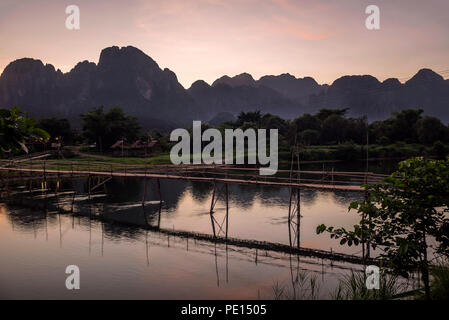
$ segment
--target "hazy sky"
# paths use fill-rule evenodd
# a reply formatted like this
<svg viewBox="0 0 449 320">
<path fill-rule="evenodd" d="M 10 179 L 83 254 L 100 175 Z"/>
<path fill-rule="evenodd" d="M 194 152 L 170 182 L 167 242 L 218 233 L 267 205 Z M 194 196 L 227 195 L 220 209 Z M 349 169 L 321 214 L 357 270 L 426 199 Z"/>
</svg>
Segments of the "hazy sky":
<svg viewBox="0 0 449 320">
<path fill-rule="evenodd" d="M 298 77 L 312 76 L 320 83 L 328 83 L 345 74 L 371 74 L 382 80 L 389 77 L 397 77 L 405 81 L 420 68 L 427 67 L 437 71 L 449 69 L 449 1 L 444 0 L 258 0 L 123 0 L 0 0 L 0 71 L 12 60 L 24 57 L 32 57 L 52 64 L 66 73 L 79 61 L 86 60 L 97 62 L 102 48 L 113 45 L 123 46 L 130 45 L 136 46 L 157 61 L 161 68 L 167 67 L 176 73 L 180 82 L 188 88 L 194 80 L 202 79 L 210 83 L 217 78 L 226 74 L 231 76 L 244 72 L 251 73 L 257 80 L 261 75 L 290 73 Z M 365 9 L 370 3 L 380 7 L 380 30 L 371 31 L 365 28 Z M 66 17 L 65 8 L 73 3 L 80 7 L 81 29 L 69 31 L 65 26 Z"/>
</svg>

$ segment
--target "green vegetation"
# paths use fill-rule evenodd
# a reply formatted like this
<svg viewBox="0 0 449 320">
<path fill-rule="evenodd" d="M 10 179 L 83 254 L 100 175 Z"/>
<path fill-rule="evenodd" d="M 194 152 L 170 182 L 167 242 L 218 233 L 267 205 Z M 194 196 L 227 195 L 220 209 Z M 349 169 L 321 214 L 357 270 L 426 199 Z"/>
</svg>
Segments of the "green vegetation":
<svg viewBox="0 0 449 320">
<path fill-rule="evenodd" d="M 75 135 L 72 130 L 70 123 L 68 119 L 60 118 L 42 118 L 37 121 L 37 127 L 38 127 L 48 132 L 51 138 L 60 140 L 67 145 L 73 144 L 75 141 Z"/>
<path fill-rule="evenodd" d="M 292 146 L 298 146 L 301 159 L 306 161 L 329 160 L 352 160 L 366 158 L 366 149 L 367 137 L 369 142 L 368 154 L 370 158 L 407 158 L 419 156 L 428 156 L 445 157 L 449 152 L 449 127 L 442 124 L 440 120 L 428 116 L 422 117 L 422 110 L 407 110 L 393 113 L 389 119 L 368 124 L 366 118 L 349 118 L 345 116 L 349 109 L 322 109 L 316 115 L 305 114 L 293 120 L 285 120 L 277 116 L 269 114 L 262 114 L 258 111 L 245 113 L 241 112 L 235 121 L 224 122 L 216 127 L 221 130 L 240 128 L 244 130 L 250 128 L 279 129 L 279 150 L 280 160 L 290 161 Z"/>
<path fill-rule="evenodd" d="M 249 112 L 241 112 L 235 119 L 221 123 L 214 127 L 223 132 L 227 129 L 279 129 L 279 157 L 281 162 L 288 162 L 291 158 L 291 153 L 295 146 L 298 148 L 300 159 L 304 161 L 331 161 L 336 160 L 351 161 L 368 157 L 372 159 L 403 159 L 420 156 L 443 158 L 449 154 L 449 128 L 436 118 L 422 115 L 422 110 L 407 110 L 393 113 L 389 119 L 368 124 L 366 118 L 352 118 L 346 116 L 348 109 L 322 109 L 315 114 L 305 114 L 293 120 L 286 120 L 271 114 L 263 114 L 259 111 Z M 27 118 L 37 128 L 49 133 L 52 140 L 60 140 L 65 145 L 93 144 L 96 151 L 106 154 L 113 152 L 110 147 L 118 141 L 124 139 L 129 146 L 138 139 L 147 142 L 150 137 L 157 139 L 159 144 L 159 152 L 168 152 L 174 143 L 169 141 L 169 133 L 162 134 L 153 130 L 151 134 L 142 135 L 140 126 L 137 119 L 125 114 L 119 106 L 106 110 L 101 106 L 79 116 L 82 121 L 82 131 L 76 134 L 67 119 L 47 118 L 36 121 Z M 158 163 L 168 163 L 168 158 L 161 156 Z M 202 123 L 202 131 L 213 127 L 206 123 Z M 26 139 L 25 147 L 31 140 Z M 369 142 L 367 152 L 367 137 Z"/>
<path fill-rule="evenodd" d="M 46 131 L 36 126 L 36 121 L 21 112 L 18 107 L 15 107 L 10 110 L 4 109 L 0 109 L 0 150 L 2 153 L 17 154 L 21 151 L 27 153 L 28 153 L 29 149 L 28 145 L 40 140 L 48 140 L 50 136 Z"/>
<path fill-rule="evenodd" d="M 140 130 L 140 126 L 136 118 L 126 115 L 120 107 L 112 107 L 106 112 L 104 112 L 104 106 L 99 106 L 101 107 L 92 110 L 85 114 L 81 114 L 80 116 L 83 122 L 83 137 L 90 143 L 96 143 L 96 149 L 101 152 L 109 147 L 119 140 L 126 139 L 127 141 L 134 142 L 139 136 Z"/>
<path fill-rule="evenodd" d="M 373 249 L 381 249 L 380 257 L 382 266 L 395 274 L 407 277 L 418 269 L 421 273 L 427 299 L 431 299 L 430 286 L 428 250 L 432 249 L 435 253 L 445 257 L 449 257 L 449 219 L 446 214 L 449 210 L 449 157 L 445 160 L 432 160 L 420 158 L 416 158 L 400 162 L 398 170 L 380 184 L 366 185 L 367 196 L 366 201 L 358 201 L 351 203 L 350 209 L 356 209 L 361 216 L 361 220 L 351 231 L 344 228 L 327 227 L 323 225 L 317 226 L 317 233 L 329 232 L 331 238 L 340 239 L 340 245 L 357 245 L 363 242 Z"/>
<path fill-rule="evenodd" d="M 449 263 L 447 259 L 445 260 L 441 260 L 432 268 L 431 273 L 432 279 L 430 287 L 431 298 L 435 300 L 449 300 Z"/>
<path fill-rule="evenodd" d="M 380 274 L 379 283 L 379 289 L 373 290 L 368 289 L 366 285 L 366 278 L 364 272 L 356 272 L 352 271 L 350 274 L 340 279 L 338 287 L 331 296 L 333 300 L 388 300 L 393 298 L 405 289 L 398 282 L 398 277 L 396 276 L 385 273 Z"/>
<path fill-rule="evenodd" d="M 298 271 L 292 284 L 290 289 L 289 286 L 281 284 L 277 282 L 272 287 L 273 291 L 273 295 L 275 300 L 314 300 L 318 299 L 320 288 L 317 276 L 304 271 Z"/>
</svg>

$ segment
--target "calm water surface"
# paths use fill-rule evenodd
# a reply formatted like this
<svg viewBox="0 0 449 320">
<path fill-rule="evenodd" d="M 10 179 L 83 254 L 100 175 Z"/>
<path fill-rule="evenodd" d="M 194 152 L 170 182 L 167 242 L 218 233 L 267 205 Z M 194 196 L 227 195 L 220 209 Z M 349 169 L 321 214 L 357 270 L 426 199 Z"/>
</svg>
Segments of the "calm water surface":
<svg viewBox="0 0 449 320">
<path fill-rule="evenodd" d="M 61 182 L 58 200 L 52 194 L 57 184 L 49 183 L 47 194 L 49 211 L 6 204 L 0 202 L 0 298 L 7 299 L 79 299 L 273 299 L 275 287 L 284 287 L 291 297 L 311 299 L 310 278 L 316 278 L 319 287 L 317 297 L 329 299 L 340 278 L 358 266 L 319 259 L 303 257 L 270 251 L 256 251 L 251 249 L 171 236 L 142 228 L 146 224 L 157 225 L 161 228 L 213 234 L 209 212 L 212 190 L 211 184 L 161 180 L 162 208 L 159 208 L 159 196 L 155 181 L 148 182 L 146 198 L 149 202 L 144 209 L 141 205 L 144 187 L 143 179 L 112 179 L 88 201 L 86 179 Z M 229 237 L 284 243 L 289 244 L 287 217 L 289 189 L 238 185 L 229 185 Z M 350 202 L 362 198 L 362 193 L 332 192 L 301 190 L 301 217 L 300 238 L 302 247 L 329 250 L 360 255 L 361 247 L 344 248 L 326 235 L 316 235 L 316 225 L 323 224 L 350 227 L 360 219 L 355 212 L 347 213 Z M 17 186 L 15 197 L 32 199 L 34 204 L 45 202 L 41 182 L 35 180 L 31 195 L 28 190 L 29 185 Z M 79 266 L 81 275 L 81 289 L 70 291 L 65 288 L 65 267 L 72 264 Z M 215 208 L 215 219 L 221 223 L 225 216 L 224 196 L 221 192 Z M 73 199 L 70 190 L 76 190 L 73 214 L 67 213 L 59 214 L 57 208 L 69 210 Z M 103 215 L 109 219 L 105 221 L 88 218 Z M 302 276 L 306 277 L 305 282 L 297 281 Z"/>
</svg>

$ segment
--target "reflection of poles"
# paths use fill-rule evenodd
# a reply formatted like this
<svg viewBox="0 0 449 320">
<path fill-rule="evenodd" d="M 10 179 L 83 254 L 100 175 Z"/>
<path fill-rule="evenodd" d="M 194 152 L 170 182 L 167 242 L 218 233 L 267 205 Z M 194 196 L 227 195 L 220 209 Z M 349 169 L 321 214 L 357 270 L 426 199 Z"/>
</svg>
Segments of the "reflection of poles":
<svg viewBox="0 0 449 320">
<path fill-rule="evenodd" d="M 296 191 L 295 193 L 292 187 L 290 194 L 288 219 L 289 243 L 291 247 L 295 244 L 300 249 L 300 221 L 301 217 L 300 212 L 300 189 L 296 187 Z"/>
<path fill-rule="evenodd" d="M 228 220 L 229 214 L 229 210 L 228 193 L 228 184 L 225 184 L 225 188 L 226 196 L 225 194 L 226 200 L 226 228 L 225 233 L 226 241 L 228 238 L 228 224 L 229 218 Z"/>
<path fill-rule="evenodd" d="M 91 178 L 90 171 L 89 169 L 88 182 L 88 203 L 89 215 L 89 219 L 91 219 L 92 211 L 90 200 L 91 198 Z"/>
<path fill-rule="evenodd" d="M 292 185 L 294 181 L 293 178 L 293 155 L 292 158 L 290 173 L 290 185 L 288 221 L 288 229 L 289 243 L 291 247 L 295 245 L 300 249 L 300 221 L 301 217 L 300 212 L 300 190 L 299 186 L 295 188 L 296 192 L 295 193 L 294 188 Z M 300 171 L 299 154 L 297 154 L 297 164 L 298 168 L 297 173 L 297 184 L 300 185 Z"/>
<path fill-rule="evenodd" d="M 291 228 L 291 209 L 292 199 L 293 191 L 292 186 L 290 186 L 289 199 L 288 219 L 288 229 L 289 243 L 290 247 L 292 247 L 292 243 Z"/>
<path fill-rule="evenodd" d="M 143 214 L 145 225 L 146 227 L 148 224 L 148 223 L 145 210 L 146 195 L 147 191 L 147 178 L 145 177 L 144 180 L 144 189 L 142 199 L 142 208 Z M 145 176 L 146 176 L 146 168 L 145 170 Z"/>
<path fill-rule="evenodd" d="M 297 192 L 297 198 L 296 215 L 297 217 L 296 226 L 297 246 L 298 250 L 300 247 L 300 190 L 298 187 Z"/>
<path fill-rule="evenodd" d="M 293 300 L 296 300 L 296 283 L 298 280 L 298 273 L 296 276 L 296 280 L 293 273 L 293 270 L 292 257 L 290 253 L 289 257 L 289 261 L 290 269 L 291 279 L 293 295 Z"/>
<path fill-rule="evenodd" d="M 146 252 L 147 266 L 149 266 L 149 260 L 148 245 L 148 230 L 146 230 L 146 236 L 145 234 L 146 240 Z"/>
<path fill-rule="evenodd" d="M 228 245 L 227 242 L 225 246 L 226 254 L 226 283 L 228 283 L 228 277 L 229 279 L 228 274 Z"/>
<path fill-rule="evenodd" d="M 76 190 L 76 186 L 74 181 L 73 170 L 73 161 L 71 164 L 71 178 L 73 190 L 73 193 L 71 205 L 71 213 L 73 214 L 75 200 Z"/>
<path fill-rule="evenodd" d="M 224 187 L 225 196 L 224 194 L 225 200 L 225 208 L 226 212 L 221 223 L 217 221 L 214 215 L 214 208 L 218 200 L 219 195 L 219 191 L 216 186 L 216 183 L 214 182 L 213 190 L 210 209 L 210 216 L 213 234 L 214 238 L 220 235 L 221 231 L 224 235 L 226 240 L 228 239 L 229 219 L 229 195 L 228 184 L 225 183 L 221 191 L 222 193 Z M 217 232 L 216 225 L 218 225 L 219 229 Z M 223 231 L 223 225 L 226 228 Z"/>
<path fill-rule="evenodd" d="M 157 179 L 157 185 L 159 197 L 160 202 L 159 203 L 158 223 L 158 228 L 160 228 L 161 219 L 162 205 L 162 197 L 161 188 L 160 179 Z"/>
<path fill-rule="evenodd" d="M 162 205 L 162 199 L 161 188 L 160 179 L 157 179 L 157 184 L 159 197 L 160 201 L 160 205 Z"/>
<path fill-rule="evenodd" d="M 216 274 L 217 280 L 217 287 L 219 287 L 219 279 L 218 264 L 218 260 L 216 247 L 216 243 L 214 243 L 215 257 Z"/>
<path fill-rule="evenodd" d="M 46 236 L 46 241 L 48 241 L 48 220 L 47 215 L 48 217 L 48 212 L 49 211 L 45 210 L 45 220 Z"/>
<path fill-rule="evenodd" d="M 160 229 L 161 218 L 162 204 L 161 202 L 159 206 L 158 217 L 158 223 L 157 227 Z"/>
<path fill-rule="evenodd" d="M 213 211 L 215 204 L 216 185 L 216 184 L 214 181 L 212 197 L 211 201 L 210 212 L 210 216 L 212 227 L 214 238 L 216 237 L 215 223 L 214 222 Z"/>
<path fill-rule="evenodd" d="M 57 166 L 57 178 L 55 190 L 55 195 L 57 203 L 57 207 L 58 211 L 60 211 L 59 196 L 60 179 L 60 175 L 59 164 Z"/>
<path fill-rule="evenodd" d="M 60 211 L 59 196 L 59 191 L 58 193 L 60 184 L 59 178 L 56 182 L 55 191 L 55 197 L 56 199 L 58 212 Z"/>
<path fill-rule="evenodd" d="M 144 189 L 142 199 L 142 206 L 145 206 L 146 197 L 147 187 L 147 180 L 148 179 L 144 178 Z M 146 176 L 146 173 L 145 174 Z"/>
<path fill-rule="evenodd" d="M 36 218 L 32 217 L 32 221 L 33 231 L 34 238 L 35 240 L 37 236 L 35 224 L 35 219 Z"/>
<path fill-rule="evenodd" d="M 90 217 L 89 218 L 89 257 L 91 253 L 91 221 L 92 221 Z"/>
<path fill-rule="evenodd" d="M 46 193 L 47 185 L 46 173 L 46 169 L 45 160 L 43 163 L 43 174 L 44 184 L 43 189 L 44 187 L 45 201 L 45 208 L 47 208 L 47 191 Z"/>
<path fill-rule="evenodd" d="M 58 215 L 59 227 L 60 243 L 60 248 L 62 248 L 62 239 L 61 220 L 60 212 L 58 209 Z"/>
<path fill-rule="evenodd" d="M 103 256 L 104 250 L 104 225 L 103 221 L 101 221 L 102 233 L 101 251 L 101 256 Z"/>
</svg>

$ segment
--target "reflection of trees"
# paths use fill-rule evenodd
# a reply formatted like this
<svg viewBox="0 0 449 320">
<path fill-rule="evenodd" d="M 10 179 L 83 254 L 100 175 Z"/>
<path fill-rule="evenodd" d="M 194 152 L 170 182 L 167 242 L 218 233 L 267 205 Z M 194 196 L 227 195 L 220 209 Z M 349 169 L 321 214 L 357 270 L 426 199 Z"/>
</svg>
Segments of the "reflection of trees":
<svg viewBox="0 0 449 320">
<path fill-rule="evenodd" d="M 129 226 L 122 224 L 104 223 L 103 227 L 104 229 L 105 237 L 112 240 L 137 240 L 145 234 L 146 230 L 130 225 Z"/>
<path fill-rule="evenodd" d="M 210 201 L 210 196 L 213 189 L 213 185 L 212 183 L 204 182 L 200 182 L 192 181 L 191 184 L 192 195 L 194 200 L 199 202 L 202 203 L 206 201 Z"/>
<path fill-rule="evenodd" d="M 9 207 L 5 207 L 9 214 L 5 216 L 13 226 L 19 230 L 28 232 L 33 231 L 37 232 L 46 228 L 46 223 L 50 224 L 57 223 L 57 215 L 47 215 L 45 211 L 36 211 L 32 209 L 20 209 Z"/>
<path fill-rule="evenodd" d="M 250 208 L 253 204 L 256 197 L 259 192 L 261 187 L 259 186 L 244 185 L 230 184 L 228 188 L 229 192 L 229 199 L 232 204 L 236 204 L 242 208 L 246 209 Z"/>
<path fill-rule="evenodd" d="M 127 202 L 138 201 L 142 199 L 143 185 L 143 180 L 131 178 L 115 178 L 107 183 L 107 195 L 108 201 L 115 202 Z M 86 182 L 86 192 L 87 190 L 87 180 Z"/>
<path fill-rule="evenodd" d="M 360 200 L 363 198 L 363 194 L 358 192 L 351 192 L 337 191 L 339 192 L 335 192 L 332 194 L 335 201 L 337 203 L 341 205 L 347 206 L 349 207 L 350 202 L 357 201 L 355 200 Z"/>
<path fill-rule="evenodd" d="M 163 205 L 164 209 L 172 209 L 176 208 L 180 199 L 185 192 L 187 188 L 189 182 L 174 180 L 160 180 L 161 185 L 161 189 L 162 199 L 164 203 Z M 158 192 L 156 186 L 155 182 L 151 185 L 155 188 L 151 191 L 156 196 L 153 200 L 159 200 Z"/>
</svg>

